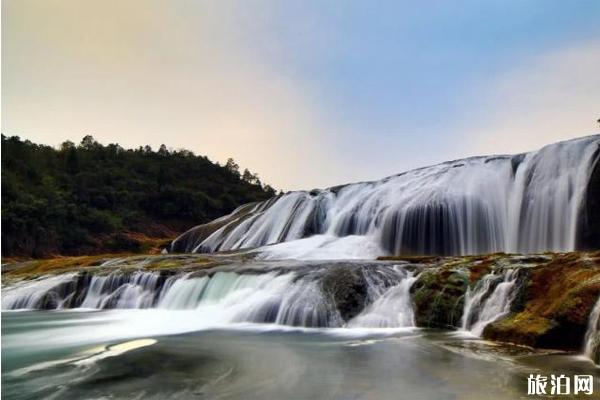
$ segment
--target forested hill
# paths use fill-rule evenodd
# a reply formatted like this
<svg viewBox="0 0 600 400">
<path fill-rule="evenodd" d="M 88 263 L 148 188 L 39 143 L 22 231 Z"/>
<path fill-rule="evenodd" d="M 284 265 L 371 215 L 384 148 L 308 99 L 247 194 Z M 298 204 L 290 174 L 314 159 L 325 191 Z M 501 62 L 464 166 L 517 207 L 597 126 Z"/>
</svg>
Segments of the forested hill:
<svg viewBox="0 0 600 400">
<path fill-rule="evenodd" d="M 275 191 L 269 185 L 262 185 L 258 177 L 247 170 L 242 173 L 231 158 L 225 167 L 185 150 L 170 151 L 163 145 L 157 152 L 146 146 L 134 150 L 124 149 L 117 144 L 102 145 L 89 136 L 84 137 L 80 145 L 67 141 L 57 148 L 33 143 L 15 136 L 9 137 L 2 135 L 2 257 L 13 256 L 40 257 L 61 254 L 82 254 L 127 251 L 147 251 L 151 245 L 172 237 L 188 228 L 231 212 L 236 207 L 244 203 L 263 200 L 274 195 Z"/>
</svg>

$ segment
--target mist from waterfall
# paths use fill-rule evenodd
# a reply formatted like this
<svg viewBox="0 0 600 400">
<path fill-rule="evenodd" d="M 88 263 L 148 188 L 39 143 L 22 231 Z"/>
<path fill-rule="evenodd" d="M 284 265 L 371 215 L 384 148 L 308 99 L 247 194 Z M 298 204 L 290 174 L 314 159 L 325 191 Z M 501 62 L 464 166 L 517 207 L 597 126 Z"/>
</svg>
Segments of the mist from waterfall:
<svg viewBox="0 0 600 400">
<path fill-rule="evenodd" d="M 172 251 L 204 252 L 272 246 L 261 249 L 267 258 L 304 258 L 317 254 L 322 258 L 368 258 L 388 254 L 425 254 L 456 255 L 500 252 L 531 253 L 549 251 L 570 251 L 576 248 L 578 222 L 592 169 L 598 158 L 600 143 L 599 135 L 548 145 L 538 151 L 512 156 L 473 157 L 414 170 L 375 182 L 358 183 L 321 190 L 292 192 L 252 206 L 243 206 L 231 215 L 219 220 L 218 228 L 206 237 L 192 230 L 176 239 L 171 246 Z"/>
</svg>

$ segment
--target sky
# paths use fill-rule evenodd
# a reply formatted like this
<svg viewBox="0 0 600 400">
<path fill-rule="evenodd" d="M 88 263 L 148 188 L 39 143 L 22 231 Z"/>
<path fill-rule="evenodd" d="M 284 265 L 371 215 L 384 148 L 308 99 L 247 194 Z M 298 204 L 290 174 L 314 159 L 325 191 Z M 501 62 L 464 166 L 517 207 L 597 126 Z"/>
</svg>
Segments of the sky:
<svg viewBox="0 0 600 400">
<path fill-rule="evenodd" d="M 39 143 L 57 145 L 66 140 L 77 142 L 88 133 L 102 143 L 118 143 L 125 147 L 166 144 L 171 149 L 185 148 L 223 163 L 230 157 L 279 190 L 307 189 L 381 178 L 407 170 L 465 156 L 526 152 L 556 141 L 598 133 L 600 100 L 600 0 L 409 1 L 333 1 L 52 0 L 2 0 L 2 52 L 1 128 L 4 135 L 17 135 Z"/>
</svg>

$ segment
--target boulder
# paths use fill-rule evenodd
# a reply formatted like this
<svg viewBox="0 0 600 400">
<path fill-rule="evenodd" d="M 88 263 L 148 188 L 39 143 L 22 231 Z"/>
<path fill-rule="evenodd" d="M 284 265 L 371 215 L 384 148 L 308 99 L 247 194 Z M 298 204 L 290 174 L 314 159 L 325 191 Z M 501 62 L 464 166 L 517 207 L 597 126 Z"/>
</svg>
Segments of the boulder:
<svg viewBox="0 0 600 400">
<path fill-rule="evenodd" d="M 442 267 L 428 269 L 422 272 L 419 276 L 417 281 L 412 285 L 411 292 L 415 309 L 415 315 L 417 326 L 440 328 L 452 328 L 460 325 L 464 301 L 464 295 L 467 289 L 469 282 L 469 275 L 466 270 L 458 268 L 447 268 Z"/>
</svg>

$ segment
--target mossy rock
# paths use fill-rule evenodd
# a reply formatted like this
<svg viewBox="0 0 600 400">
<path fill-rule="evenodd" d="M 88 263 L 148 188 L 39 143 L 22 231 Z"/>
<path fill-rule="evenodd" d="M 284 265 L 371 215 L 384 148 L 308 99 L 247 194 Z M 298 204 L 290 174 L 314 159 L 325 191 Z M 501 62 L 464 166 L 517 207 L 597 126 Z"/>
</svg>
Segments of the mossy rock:
<svg viewBox="0 0 600 400">
<path fill-rule="evenodd" d="M 577 325 L 587 326 L 589 316 L 591 313 L 595 303 L 600 295 L 600 282 L 593 284 L 584 284 L 572 291 L 566 299 L 560 305 L 554 317 L 558 320 Z"/>
<path fill-rule="evenodd" d="M 483 337 L 487 339 L 507 342 L 539 348 L 557 349 L 566 350 L 581 350 L 583 346 L 583 340 L 586 330 L 585 326 L 567 323 L 548 318 L 532 315 L 526 312 L 510 315 L 500 320 L 489 324 L 484 330 Z"/>
<path fill-rule="evenodd" d="M 469 276 L 464 270 L 452 269 L 441 269 L 435 268 L 421 273 L 411 289 L 412 298 L 414 303 L 415 315 L 417 326 L 441 328 L 451 328 L 459 325 L 462 314 L 464 298 L 465 293 L 469 284 Z"/>
<path fill-rule="evenodd" d="M 483 333 L 483 337 L 487 339 L 513 343 L 525 345 L 533 347 L 542 347 L 543 337 L 548 335 L 554 329 L 559 325 L 551 319 L 541 317 L 522 312 L 524 313 L 513 313 L 498 321 L 493 322 L 486 326 Z"/>
<path fill-rule="evenodd" d="M 528 280 L 511 308 L 512 314 L 490 324 L 485 329 L 483 333 L 484 338 L 526 345 L 534 347 L 570 350 L 582 350 L 584 339 L 590 314 L 600 294 L 600 264 L 597 259 L 578 253 L 557 254 L 549 263 L 535 267 L 528 273 Z"/>
</svg>

